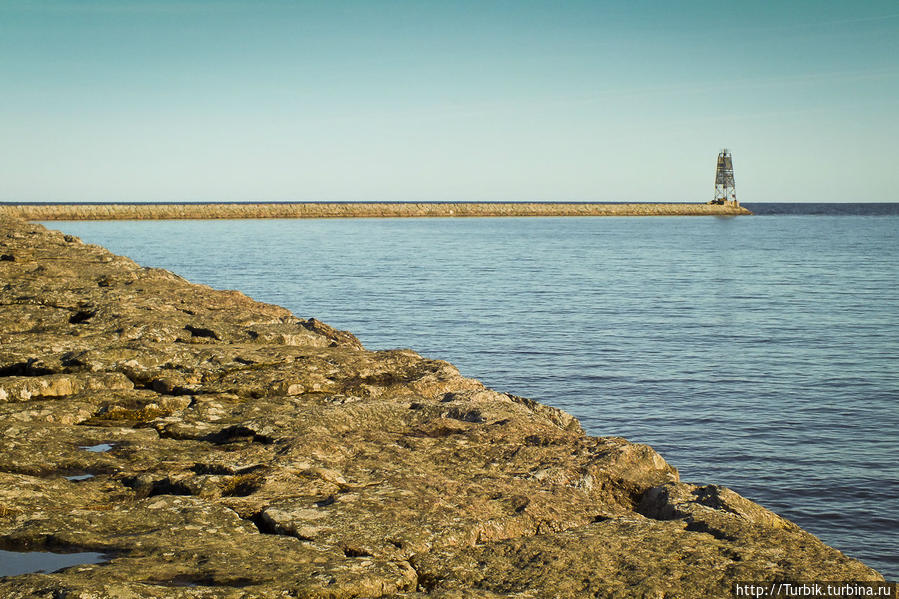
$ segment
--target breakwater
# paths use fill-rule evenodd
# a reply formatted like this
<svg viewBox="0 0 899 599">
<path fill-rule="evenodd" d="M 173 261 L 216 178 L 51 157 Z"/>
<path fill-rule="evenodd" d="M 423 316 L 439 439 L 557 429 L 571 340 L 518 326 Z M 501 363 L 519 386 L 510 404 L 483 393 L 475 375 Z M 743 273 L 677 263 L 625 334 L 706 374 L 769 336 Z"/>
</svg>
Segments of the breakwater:
<svg viewBox="0 0 899 599">
<path fill-rule="evenodd" d="M 301 203 L 196 203 L 174 204 L 151 203 L 143 204 L 109 203 L 81 204 L 0 204 L 0 215 L 17 217 L 29 220 L 158 220 L 183 219 L 324 218 L 446 217 L 607 216 L 730 216 L 752 214 L 742 207 L 703 204 L 681 203 L 471 203 L 464 202 L 454 203 L 429 202 L 419 203 L 345 203 L 305 202 Z"/>
</svg>

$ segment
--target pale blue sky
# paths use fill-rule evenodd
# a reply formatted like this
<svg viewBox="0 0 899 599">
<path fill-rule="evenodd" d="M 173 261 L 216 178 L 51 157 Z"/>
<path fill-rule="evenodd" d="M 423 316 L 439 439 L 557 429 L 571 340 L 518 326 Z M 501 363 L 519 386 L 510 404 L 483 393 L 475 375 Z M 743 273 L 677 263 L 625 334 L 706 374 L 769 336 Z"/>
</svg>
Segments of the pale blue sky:
<svg viewBox="0 0 899 599">
<path fill-rule="evenodd" d="M 899 4 L 895 1 L 716 2 L 477 1 L 97 0 L 0 0 L 0 201 L 705 201 L 712 198 L 715 155 L 725 145 L 733 151 L 738 197 L 743 201 L 899 201 L 896 139 L 899 132 Z"/>
</svg>

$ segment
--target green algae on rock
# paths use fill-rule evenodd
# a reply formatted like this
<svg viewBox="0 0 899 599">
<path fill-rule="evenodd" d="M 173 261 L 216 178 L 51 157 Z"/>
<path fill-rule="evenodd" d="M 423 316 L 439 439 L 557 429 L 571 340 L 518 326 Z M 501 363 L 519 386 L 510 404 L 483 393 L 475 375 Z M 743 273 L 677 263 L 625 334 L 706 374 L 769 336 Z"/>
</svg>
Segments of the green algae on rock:
<svg viewBox="0 0 899 599">
<path fill-rule="evenodd" d="M 77 239 L 17 220 L 1 219 L 0 253 L 13 259 L 0 261 L 0 486 L 0 549 L 69 549 L 104 553 L 112 559 L 50 574 L 34 573 L 0 579 L 3 597 L 232 597 L 383 598 L 728 597 L 735 580 L 882 580 L 876 572 L 832 549 L 794 524 L 720 486 L 686 484 L 652 448 L 615 437 L 588 437 L 574 418 L 557 409 L 484 387 L 443 361 L 427 359 L 409 350 L 366 351 L 353 335 L 232 292 L 192 284 L 168 272 L 144 267 Z"/>
</svg>

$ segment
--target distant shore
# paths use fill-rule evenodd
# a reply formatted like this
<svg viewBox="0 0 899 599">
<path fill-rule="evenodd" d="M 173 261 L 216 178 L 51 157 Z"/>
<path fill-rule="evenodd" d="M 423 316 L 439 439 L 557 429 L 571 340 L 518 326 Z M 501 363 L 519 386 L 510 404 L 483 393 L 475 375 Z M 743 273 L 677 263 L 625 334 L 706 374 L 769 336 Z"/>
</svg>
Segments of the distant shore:
<svg viewBox="0 0 899 599">
<path fill-rule="evenodd" d="M 178 204 L 156 203 L 34 204 L 0 204 L 0 216 L 13 216 L 30 220 L 143 220 L 197 219 L 317 218 L 439 217 L 608 216 L 731 216 L 752 214 L 744 207 L 681 203 L 486 203 L 448 203 L 436 202 L 414 203 L 328 203 L 306 202 L 302 203 L 190 203 Z"/>
</svg>

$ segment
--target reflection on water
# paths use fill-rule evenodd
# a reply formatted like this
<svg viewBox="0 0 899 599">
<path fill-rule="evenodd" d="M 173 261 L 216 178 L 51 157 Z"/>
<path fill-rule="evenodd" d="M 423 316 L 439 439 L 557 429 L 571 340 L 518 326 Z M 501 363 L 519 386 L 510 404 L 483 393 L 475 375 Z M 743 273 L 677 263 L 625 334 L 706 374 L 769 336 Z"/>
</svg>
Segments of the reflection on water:
<svg viewBox="0 0 899 599">
<path fill-rule="evenodd" d="M 79 448 L 90 452 L 101 453 L 109 451 L 113 448 L 113 445 L 105 443 L 92 446 L 80 446 Z"/>
<path fill-rule="evenodd" d="M 45 573 L 53 572 L 61 569 L 77 565 L 94 564 L 108 561 L 108 557 L 101 553 L 93 552 L 59 553 L 44 551 L 35 551 L 21 552 L 0 550 L 0 576 L 14 576 L 23 574 L 40 572 Z"/>
</svg>

